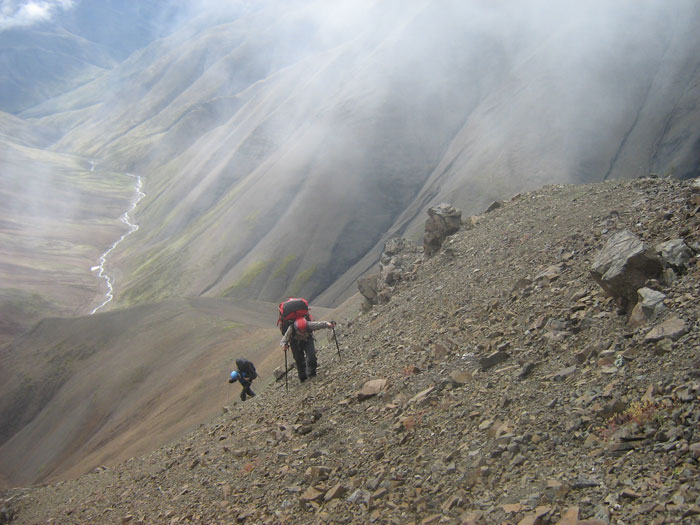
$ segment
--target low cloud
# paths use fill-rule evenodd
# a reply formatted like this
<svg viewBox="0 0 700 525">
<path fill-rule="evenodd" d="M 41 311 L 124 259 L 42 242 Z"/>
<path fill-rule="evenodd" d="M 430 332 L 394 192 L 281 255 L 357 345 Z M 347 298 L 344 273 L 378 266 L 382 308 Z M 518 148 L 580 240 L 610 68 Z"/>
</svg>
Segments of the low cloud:
<svg viewBox="0 0 700 525">
<path fill-rule="evenodd" d="M 72 9 L 77 2 L 72 0 L 0 0 L 0 31 L 15 27 L 25 27 L 50 20 L 57 12 Z"/>
</svg>

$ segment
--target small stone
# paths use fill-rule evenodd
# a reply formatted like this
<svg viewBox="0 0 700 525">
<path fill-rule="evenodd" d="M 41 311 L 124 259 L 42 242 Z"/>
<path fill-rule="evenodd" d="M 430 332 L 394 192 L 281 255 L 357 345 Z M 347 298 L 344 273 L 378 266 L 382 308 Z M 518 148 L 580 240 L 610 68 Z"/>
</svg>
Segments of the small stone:
<svg viewBox="0 0 700 525">
<path fill-rule="evenodd" d="M 651 329 L 645 336 L 645 341 L 650 342 L 655 342 L 667 338 L 676 341 L 686 333 L 687 329 L 686 323 L 681 319 L 677 317 L 673 317 Z"/>
<path fill-rule="evenodd" d="M 525 463 L 527 460 L 525 456 L 521 454 L 517 454 L 513 459 L 511 465 L 514 466 L 519 466 Z"/>
<path fill-rule="evenodd" d="M 361 390 L 357 394 L 358 401 L 362 401 L 369 398 L 379 394 L 385 390 L 387 386 L 387 379 L 382 378 L 380 379 L 374 379 L 366 382 L 363 386 Z"/>
<path fill-rule="evenodd" d="M 625 499 L 631 500 L 635 500 L 639 498 L 640 494 L 630 489 L 624 489 L 620 494 L 620 498 Z"/>
<path fill-rule="evenodd" d="M 318 490 L 313 487 L 308 487 L 300 497 L 301 501 L 310 502 L 314 501 L 315 502 L 319 501 L 324 498 L 324 493 Z"/>
<path fill-rule="evenodd" d="M 450 379 L 453 386 L 458 387 L 462 386 L 466 384 L 472 380 L 472 375 L 470 372 L 461 370 L 455 370 L 450 373 Z"/>
<path fill-rule="evenodd" d="M 485 371 L 505 361 L 510 357 L 508 353 L 504 351 L 497 351 L 487 356 L 482 358 L 478 361 L 482 371 Z"/>
<path fill-rule="evenodd" d="M 347 493 L 347 488 L 340 484 L 336 484 L 335 486 L 328 490 L 324 496 L 324 501 L 328 502 L 334 499 L 341 498 Z"/>
<path fill-rule="evenodd" d="M 576 367 L 577 366 L 573 365 L 572 366 L 562 369 L 557 372 L 552 376 L 554 380 L 561 381 L 567 378 L 572 375 L 576 372 Z"/>
<path fill-rule="evenodd" d="M 564 513 L 561 518 L 557 523 L 557 525 L 575 525 L 579 524 L 579 514 L 580 512 L 578 507 L 569 507 Z"/>
<path fill-rule="evenodd" d="M 411 398 L 408 402 L 409 405 L 414 403 L 419 404 L 425 400 L 436 388 L 432 386 L 420 392 Z"/>
</svg>

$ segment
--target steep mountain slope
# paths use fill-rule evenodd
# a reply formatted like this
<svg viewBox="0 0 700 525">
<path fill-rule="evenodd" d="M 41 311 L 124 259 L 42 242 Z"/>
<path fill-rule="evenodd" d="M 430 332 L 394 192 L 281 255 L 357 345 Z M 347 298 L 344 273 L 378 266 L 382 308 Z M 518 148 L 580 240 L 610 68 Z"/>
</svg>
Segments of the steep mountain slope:
<svg viewBox="0 0 700 525">
<path fill-rule="evenodd" d="M 120 67 L 81 88 L 24 113 L 67 132 L 53 148 L 77 153 L 144 176 L 150 189 L 139 218 L 147 225 L 125 245 L 121 263 L 129 282 L 119 291 L 116 304 L 134 304 L 180 295 L 241 296 L 273 301 L 285 295 L 303 294 L 331 306 L 354 291 L 352 282 L 375 262 L 386 238 L 397 232 L 418 239 L 425 207 L 446 200 L 474 214 L 492 201 L 551 182 L 581 182 L 633 177 L 655 171 L 691 177 L 697 173 L 698 17 L 694 2 L 675 2 L 673 8 L 651 1 L 628 6 L 610 6 L 608 2 L 564 3 L 539 18 L 543 3 L 532 2 L 531 9 L 456 2 L 438 3 L 414 2 L 367 2 L 365 10 L 336 12 L 315 2 L 298 2 L 282 12 L 272 3 L 250 13 L 203 18 L 131 56 Z"/>
<path fill-rule="evenodd" d="M 112 468 L 102 468 L 75 481 L 3 493 L 7 511 L 18 524 L 51 520 L 69 523 L 179 522 L 334 523 L 565 523 L 658 522 L 695 523 L 700 512 L 698 472 L 700 412 L 698 302 L 700 284 L 696 253 L 683 272 L 667 272 L 667 280 L 646 283 L 666 295 L 665 310 L 658 319 L 635 326 L 590 276 L 591 262 L 614 234 L 627 228 L 650 245 L 682 237 L 690 246 L 700 247 L 699 201 L 689 184 L 659 178 L 576 186 L 552 186 L 521 195 L 476 221 L 465 221 L 465 230 L 451 237 L 433 259 L 420 259 L 395 287 L 391 301 L 339 326 L 342 358 L 336 354 L 333 342 L 321 354 L 321 374 L 303 385 L 290 378 L 289 392 L 280 384 L 160 450 Z M 674 316 L 683 320 L 685 332 L 657 340 L 648 336 L 651 329 Z M 363 386 L 369 379 L 379 379 L 373 389 Z"/>
<path fill-rule="evenodd" d="M 191 299 L 151 305 L 75 319 L 45 319 L 28 334 L 3 348 L 0 354 L 0 470 L 8 483 L 25 484 L 80 475 L 101 464 L 118 462 L 161 445 L 215 415 L 238 391 L 225 382 L 237 357 L 248 357 L 256 363 L 263 383 L 271 378 L 271 370 L 282 362 L 277 347 L 279 332 L 274 325 L 276 305 L 248 301 L 241 303 L 208 299 Z M 313 308 L 317 315 L 323 315 L 323 309 Z"/>
</svg>

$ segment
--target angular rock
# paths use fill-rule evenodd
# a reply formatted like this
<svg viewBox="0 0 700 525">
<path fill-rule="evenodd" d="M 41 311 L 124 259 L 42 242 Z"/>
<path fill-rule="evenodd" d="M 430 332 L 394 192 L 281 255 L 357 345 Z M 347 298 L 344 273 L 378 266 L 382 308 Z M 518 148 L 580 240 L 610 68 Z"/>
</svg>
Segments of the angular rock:
<svg viewBox="0 0 700 525">
<path fill-rule="evenodd" d="M 572 375 L 576 372 L 576 365 L 572 365 L 572 366 L 562 369 L 557 372 L 552 376 L 554 380 L 561 381 L 567 378 Z"/>
<path fill-rule="evenodd" d="M 629 324 L 632 326 L 638 326 L 649 320 L 653 320 L 659 317 L 666 308 L 664 302 L 666 295 L 661 292 L 646 287 L 642 287 L 637 291 L 638 297 L 637 303 L 634 307 L 630 316 Z"/>
<path fill-rule="evenodd" d="M 374 274 L 358 279 L 357 282 L 358 288 L 360 292 L 370 304 L 374 305 L 379 304 L 379 293 L 381 289 L 380 282 L 380 278 L 379 274 Z"/>
<path fill-rule="evenodd" d="M 693 258 L 693 252 L 683 239 L 675 239 L 659 244 L 655 247 L 657 253 L 659 254 L 664 263 L 679 272 L 684 271 L 688 263 Z"/>
<path fill-rule="evenodd" d="M 538 281 L 545 279 L 550 282 L 558 279 L 561 275 L 565 267 L 561 262 L 560 264 L 552 265 L 548 267 L 536 276 L 535 280 Z"/>
<path fill-rule="evenodd" d="M 485 213 L 489 213 L 493 211 L 502 207 L 503 203 L 499 201 L 495 201 L 490 205 L 489 205 L 485 211 Z"/>
<path fill-rule="evenodd" d="M 363 386 L 360 391 L 357 392 L 357 397 L 359 401 L 362 401 L 369 398 L 379 394 L 385 390 L 387 385 L 387 379 L 383 378 L 379 379 L 374 379 L 366 382 Z"/>
<path fill-rule="evenodd" d="M 428 210 L 429 217 L 425 223 L 424 244 L 424 252 L 427 256 L 431 256 L 439 251 L 446 237 L 455 233 L 461 228 L 461 211 L 450 205 L 443 203 Z"/>
<path fill-rule="evenodd" d="M 527 362 L 522 365 L 522 366 L 518 374 L 518 378 L 520 379 L 524 379 L 529 376 L 532 371 L 535 368 L 536 364 L 532 362 Z"/>
<path fill-rule="evenodd" d="M 334 499 L 341 498 L 347 493 L 347 488 L 340 484 L 336 484 L 336 485 L 327 491 L 324 496 L 324 501 L 328 502 Z"/>
<path fill-rule="evenodd" d="M 367 505 L 371 502 L 371 493 L 366 490 L 357 488 L 346 500 L 351 503 L 358 504 L 363 503 Z"/>
<path fill-rule="evenodd" d="M 479 359 L 478 363 L 482 371 L 485 371 L 505 361 L 510 357 L 508 353 L 504 351 L 499 350 L 485 357 Z"/>
<path fill-rule="evenodd" d="M 313 501 L 315 502 L 319 501 L 324 498 L 324 493 L 320 491 L 313 487 L 308 487 L 300 497 L 301 501 L 309 502 Z"/>
<path fill-rule="evenodd" d="M 329 467 L 321 466 L 311 466 L 306 469 L 304 476 L 307 483 L 316 483 L 328 479 L 331 470 Z"/>
<path fill-rule="evenodd" d="M 408 404 L 412 404 L 414 403 L 418 404 L 420 403 L 428 397 L 435 389 L 435 387 L 430 387 L 420 392 L 414 396 L 409 400 Z"/>
<path fill-rule="evenodd" d="M 651 329 L 646 335 L 644 339 L 648 342 L 653 342 L 668 338 L 675 342 L 677 340 L 687 332 L 687 325 L 683 320 L 677 317 L 673 317 Z"/>
<path fill-rule="evenodd" d="M 591 270 L 592 275 L 605 292 L 619 301 L 621 306 L 630 310 L 637 300 L 637 290 L 643 287 L 647 280 L 659 276 L 663 270 L 663 265 L 654 252 L 632 232 L 625 230 L 612 236 L 593 262 Z"/>
</svg>

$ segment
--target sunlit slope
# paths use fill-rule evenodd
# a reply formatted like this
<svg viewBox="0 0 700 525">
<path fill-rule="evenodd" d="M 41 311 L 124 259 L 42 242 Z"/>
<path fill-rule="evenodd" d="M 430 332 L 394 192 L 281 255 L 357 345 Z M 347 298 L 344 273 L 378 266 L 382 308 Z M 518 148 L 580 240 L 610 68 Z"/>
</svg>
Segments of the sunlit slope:
<svg viewBox="0 0 700 525">
<path fill-rule="evenodd" d="M 249 16 L 194 25 L 139 52 L 109 74 L 26 114 L 70 131 L 52 147 L 80 153 L 145 177 L 147 195 L 137 215 L 143 226 L 117 256 L 127 280 L 118 291 L 116 305 L 130 305 L 176 296 L 246 297 L 274 301 L 286 295 L 304 294 L 330 306 L 353 292 L 355 279 L 373 265 L 387 236 L 397 232 L 419 240 L 427 207 L 446 200 L 469 214 L 480 213 L 490 202 L 550 183 L 587 182 L 657 173 L 690 176 L 697 173 L 698 12 L 693 1 L 680 1 L 671 9 L 652 1 L 630 6 L 559 4 L 544 17 L 531 17 L 529 10 L 467 3 L 369 2 L 361 15 L 349 13 L 336 27 L 310 8 L 262 9 Z"/>
<path fill-rule="evenodd" d="M 275 326 L 276 305 L 251 302 L 236 303 L 207 299 L 175 301 L 73 319 L 45 319 L 31 332 L 3 350 L 0 356 L 0 419 L 3 423 L 0 438 L 0 472 L 16 485 L 81 474 L 103 463 L 111 464 L 151 449 L 219 412 L 222 406 L 237 399 L 241 388 L 226 383 L 236 357 L 247 357 L 255 362 L 260 373 L 259 388 L 271 379 L 271 370 L 283 361 L 278 345 L 279 333 Z"/>
<path fill-rule="evenodd" d="M 158 60 L 147 69 L 130 63 L 124 71 L 128 78 L 132 67 L 145 73 L 143 86 L 151 86 L 150 78 L 158 80 L 128 115 L 110 114 L 107 121 L 122 127 L 103 126 L 124 136 L 103 138 L 93 131 L 103 125 L 96 120 L 69 133 L 56 147 L 78 149 L 145 171 L 147 197 L 137 216 L 144 226 L 125 246 L 126 256 L 120 260 L 131 283 L 118 291 L 117 300 L 122 304 L 157 300 L 170 295 L 246 296 L 269 300 L 296 294 L 314 297 L 370 249 L 414 197 L 469 111 L 479 101 L 473 93 L 465 97 L 459 79 L 466 74 L 475 76 L 488 65 L 477 58 L 454 70 L 455 42 L 434 33 L 423 49 L 415 49 L 413 34 L 419 30 L 449 23 L 450 11 L 424 11 L 414 5 L 401 13 L 399 31 L 390 38 L 368 31 L 327 47 L 315 48 L 320 42 L 311 42 L 307 55 L 288 64 L 273 61 L 276 69 L 247 86 L 237 71 L 249 72 L 248 62 L 261 60 L 256 48 L 265 49 L 274 31 L 250 32 L 244 47 L 229 41 L 235 32 L 215 29 L 200 33 L 186 44 L 172 39 L 174 60 Z M 167 79 L 182 76 L 195 80 L 176 93 L 169 91 Z M 206 69 L 198 79 L 192 76 L 193 67 L 203 67 L 199 49 L 208 49 Z M 429 76 L 448 81 L 428 84 L 409 81 L 427 72 Z M 196 123 L 205 134 L 177 131 L 188 122 Z M 155 159 L 171 159 L 162 167 L 151 171 Z M 234 82 L 211 81 L 233 75 Z M 429 65 L 428 57 L 447 57 Z M 475 43 L 480 40 L 478 32 L 467 38 Z M 388 12 L 380 11 L 382 22 L 388 22 Z M 218 61 L 216 53 L 233 49 Z M 143 58 L 155 52 L 155 47 L 143 52 Z M 209 104 L 213 111 L 198 111 Z"/>
</svg>

